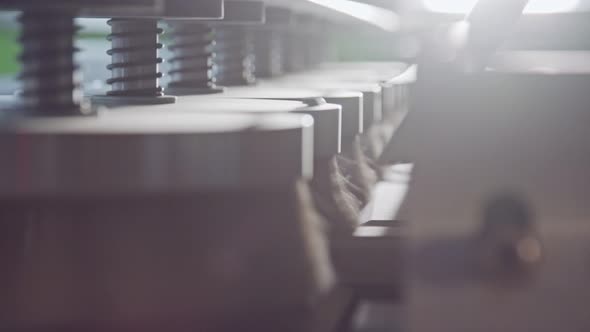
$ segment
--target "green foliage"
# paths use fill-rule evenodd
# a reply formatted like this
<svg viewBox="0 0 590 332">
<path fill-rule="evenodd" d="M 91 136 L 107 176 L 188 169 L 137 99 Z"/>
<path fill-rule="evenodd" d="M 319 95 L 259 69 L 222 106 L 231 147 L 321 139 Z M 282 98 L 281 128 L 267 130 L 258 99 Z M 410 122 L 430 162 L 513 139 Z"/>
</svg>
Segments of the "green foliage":
<svg viewBox="0 0 590 332">
<path fill-rule="evenodd" d="M 0 75 L 13 75 L 19 72 L 20 66 L 18 59 L 19 54 L 21 51 L 21 47 L 18 41 L 18 31 L 5 29 L 0 29 Z M 100 39 L 105 40 L 106 34 L 94 33 L 80 33 L 77 38 L 92 39 Z"/>
<path fill-rule="evenodd" d="M 16 31 L 8 30 L 0 30 L 0 75 L 11 74 L 16 74 L 19 70 L 18 56 L 20 52 L 20 46 L 17 41 L 18 36 Z"/>
</svg>

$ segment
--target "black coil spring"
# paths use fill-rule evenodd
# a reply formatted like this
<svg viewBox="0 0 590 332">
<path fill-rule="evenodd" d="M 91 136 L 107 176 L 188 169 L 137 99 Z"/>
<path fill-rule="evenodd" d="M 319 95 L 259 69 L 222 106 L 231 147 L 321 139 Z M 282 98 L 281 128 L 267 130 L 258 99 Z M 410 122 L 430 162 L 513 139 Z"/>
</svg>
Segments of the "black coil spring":
<svg viewBox="0 0 590 332">
<path fill-rule="evenodd" d="M 163 89 L 159 84 L 159 79 L 163 76 L 158 67 L 164 60 L 158 56 L 158 50 L 162 48 L 163 44 L 159 43 L 159 35 L 163 33 L 162 29 L 157 27 L 157 20 L 149 19 L 112 19 L 107 22 L 111 27 L 112 33 L 106 37 L 112 43 L 112 48 L 106 52 L 112 57 L 111 64 L 106 67 L 113 75 L 107 82 L 113 89 L 106 94 L 113 96 L 150 96 L 157 97 L 163 95 Z"/>
<path fill-rule="evenodd" d="M 333 28 L 329 22 L 325 21 L 320 21 L 319 29 L 323 32 L 319 34 L 319 35 L 316 41 L 318 45 L 319 51 L 319 59 L 318 64 L 336 59 L 336 52 L 332 30 Z"/>
<path fill-rule="evenodd" d="M 264 27 L 256 32 L 255 41 L 256 73 L 257 77 L 276 77 L 282 75 L 284 71 L 283 66 L 284 62 L 283 58 L 284 50 L 284 44 L 281 32 L 274 28 L 268 28 Z"/>
<path fill-rule="evenodd" d="M 285 36 L 284 37 L 287 42 L 287 46 L 285 51 L 284 64 L 285 70 L 288 72 L 296 72 L 304 70 L 306 66 L 306 46 L 307 48 L 305 37 L 300 31 L 294 30 L 296 31 L 290 30 L 285 32 Z"/>
<path fill-rule="evenodd" d="M 304 33 L 304 37 L 307 45 L 305 48 L 306 51 L 305 56 L 305 63 L 306 67 L 311 68 L 317 66 L 323 62 L 326 56 L 325 51 L 328 44 L 329 46 L 329 39 L 327 35 L 327 28 L 325 24 L 322 20 L 315 18 L 311 18 Z"/>
<path fill-rule="evenodd" d="M 79 28 L 74 22 L 75 14 L 62 11 L 36 11 L 30 10 L 22 13 L 19 19 L 22 26 L 22 32 L 19 40 L 22 44 L 23 50 L 19 58 L 22 64 L 22 72 L 19 77 L 23 84 L 23 91 L 22 95 L 24 111 L 31 115 L 45 115 L 49 116 L 68 115 L 77 115 L 81 113 L 82 93 L 76 72 L 79 68 L 74 62 L 74 53 L 78 51 L 74 44 L 74 37 Z"/>
<path fill-rule="evenodd" d="M 255 67 L 254 44 L 250 34 L 243 27 L 222 27 L 215 30 L 217 43 L 215 48 L 217 55 L 215 60 L 217 69 L 216 72 L 217 82 L 221 85 L 231 86 L 242 85 L 250 85 L 256 82 Z"/>
<path fill-rule="evenodd" d="M 169 46 L 170 51 L 174 54 L 168 61 L 171 67 L 169 74 L 171 78 L 169 86 L 177 88 L 194 88 L 207 90 L 208 89 L 212 91 L 216 89 L 216 80 L 214 75 L 215 65 L 214 61 L 215 55 L 215 34 L 213 29 L 205 24 L 191 23 L 176 23 L 173 27 L 172 35 L 173 39 L 173 43 Z"/>
</svg>

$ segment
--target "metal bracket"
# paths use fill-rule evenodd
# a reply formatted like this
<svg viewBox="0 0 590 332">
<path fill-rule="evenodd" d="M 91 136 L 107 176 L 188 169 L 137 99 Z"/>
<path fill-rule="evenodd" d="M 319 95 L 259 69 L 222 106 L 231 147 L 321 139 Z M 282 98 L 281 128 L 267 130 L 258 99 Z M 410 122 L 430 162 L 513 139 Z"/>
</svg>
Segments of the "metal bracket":
<svg viewBox="0 0 590 332">
<path fill-rule="evenodd" d="M 224 16 L 222 20 L 214 21 L 211 23 L 216 24 L 264 24 L 266 21 L 266 7 L 264 1 L 225 1 Z"/>
<path fill-rule="evenodd" d="M 284 8 L 276 7 L 266 7 L 266 25 L 274 27 L 288 27 L 292 25 L 294 20 L 294 15 L 292 11 Z"/>
<path fill-rule="evenodd" d="M 80 16 L 93 16 L 102 17 L 109 13 L 116 13 L 119 15 L 155 15 L 161 13 L 164 7 L 164 0 L 103 0 L 99 1 L 93 0 L 54 0 L 49 3 L 43 0 L 5 0 L 0 3 L 0 8 L 17 10 L 28 9 L 42 9 L 51 8 L 57 10 L 75 10 L 79 11 Z"/>
<path fill-rule="evenodd" d="M 175 0 L 122 0 L 124 9 L 129 7 L 129 10 L 120 10 L 118 6 L 106 6 L 101 2 L 100 6 L 90 6 L 81 12 L 80 16 L 89 17 L 124 18 L 131 17 L 166 19 L 192 19 L 196 20 L 205 19 L 222 19 L 224 15 L 224 0 L 201 0 L 197 1 Z M 143 10 L 134 3 L 149 2 L 155 2 L 156 7 L 151 7 L 151 10 Z M 109 2 L 117 2 L 117 0 L 106 0 Z M 80 0 L 86 2 L 92 2 L 92 0 Z M 19 0 L 10 0 L 14 2 Z"/>
</svg>

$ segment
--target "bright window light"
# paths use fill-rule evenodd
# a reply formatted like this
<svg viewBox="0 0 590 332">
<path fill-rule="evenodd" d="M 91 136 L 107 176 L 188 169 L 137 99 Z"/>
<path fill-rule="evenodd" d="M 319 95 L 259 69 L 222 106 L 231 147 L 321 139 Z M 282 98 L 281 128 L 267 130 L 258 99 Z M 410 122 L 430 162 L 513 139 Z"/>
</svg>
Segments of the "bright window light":
<svg viewBox="0 0 590 332">
<path fill-rule="evenodd" d="M 578 6 L 580 0 L 531 0 L 525 9 L 524 13 L 533 14 L 554 13 L 572 11 Z M 423 4 L 427 10 L 435 12 L 448 13 L 469 13 L 478 1 L 476 0 L 423 0 Z"/>
<path fill-rule="evenodd" d="M 344 14 L 369 23 L 388 31 L 395 31 L 399 29 L 399 17 L 393 12 L 374 6 L 355 1 L 347 0 L 307 0 L 307 1 Z"/>
</svg>

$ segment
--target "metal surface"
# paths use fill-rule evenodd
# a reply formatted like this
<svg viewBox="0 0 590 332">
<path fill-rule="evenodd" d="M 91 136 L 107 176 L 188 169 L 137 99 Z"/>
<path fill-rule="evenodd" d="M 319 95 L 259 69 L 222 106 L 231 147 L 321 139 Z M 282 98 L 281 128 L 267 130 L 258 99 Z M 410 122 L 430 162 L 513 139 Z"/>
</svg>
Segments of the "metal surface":
<svg viewBox="0 0 590 332">
<path fill-rule="evenodd" d="M 296 332 L 301 331 L 321 295 L 330 287 L 332 279 L 321 221 L 314 213 L 305 184 L 292 182 L 278 187 L 262 187 L 256 190 L 192 193 L 184 195 L 146 195 L 139 197 L 78 198 L 69 200 L 52 199 L 9 202 L 0 199 L 1 235 L 4 249 L 0 257 L 5 270 L 2 276 L 4 297 L 0 301 L 0 327 L 7 330 L 114 330 L 129 329 L 155 332 L 162 330 L 228 331 L 238 328 L 242 331 L 258 331 L 267 329 Z"/>
<path fill-rule="evenodd" d="M 334 104 L 321 104 L 316 105 L 308 106 L 297 111 L 297 113 L 310 114 L 314 119 L 314 137 L 316 141 L 315 146 L 315 152 L 317 156 L 331 156 L 341 153 L 342 106 Z"/>
<path fill-rule="evenodd" d="M 0 197 L 79 196 L 98 196 L 123 194 L 187 192 L 244 188 L 283 183 L 311 176 L 313 164 L 313 118 L 303 115 L 262 116 L 178 113 L 136 116 L 131 112 L 113 112 L 102 113 L 98 117 L 35 119 L 28 119 L 5 125 L 0 132 L 0 148 L 6 156 L 0 160 Z M 273 162 L 259 163 L 263 155 L 273 156 Z"/>
<path fill-rule="evenodd" d="M 529 61 L 518 52 L 513 60 L 506 52 L 493 71 L 470 74 L 448 71 L 443 76 L 438 72 L 419 71 L 412 102 L 413 107 L 397 138 L 396 149 L 389 151 L 400 159 L 415 161 L 416 169 L 404 215 L 413 221 L 408 249 L 407 296 L 407 326 L 412 331 L 521 331 L 525 330 L 548 331 L 560 330 L 585 331 L 590 327 L 590 320 L 585 310 L 590 302 L 590 294 L 587 286 L 590 228 L 587 200 L 590 186 L 587 131 L 589 98 L 586 91 L 590 81 L 586 66 L 581 66 L 574 75 L 569 62 L 564 73 L 559 73 L 559 65 L 552 71 L 528 70 L 529 66 L 552 67 L 551 63 L 559 63 L 559 53 L 545 66 L 539 57 Z M 534 218 L 542 249 L 533 241 L 525 241 L 521 251 L 535 257 L 542 252 L 542 259 L 536 271 L 526 278 L 508 278 L 494 268 L 497 257 L 504 255 L 492 251 L 497 242 L 481 237 L 485 208 L 490 199 L 504 193 L 524 198 Z M 501 229 L 493 231 L 502 239 L 521 232 Z M 492 265 L 488 263 L 489 255 L 481 253 L 491 252 Z M 481 265 L 493 267 L 482 271 Z"/>
<path fill-rule="evenodd" d="M 285 87 L 278 87 L 269 85 L 262 88 L 260 86 L 242 87 L 232 87 L 225 90 L 224 97 L 235 98 L 266 99 L 292 100 L 313 102 L 315 100 L 323 98 L 324 90 L 307 88 Z"/>
<path fill-rule="evenodd" d="M 342 90 L 329 90 L 322 94 L 324 99 L 329 103 L 340 105 L 342 106 L 342 144 L 346 146 L 350 146 L 357 135 L 363 132 L 363 95 L 361 92 Z"/>
</svg>

